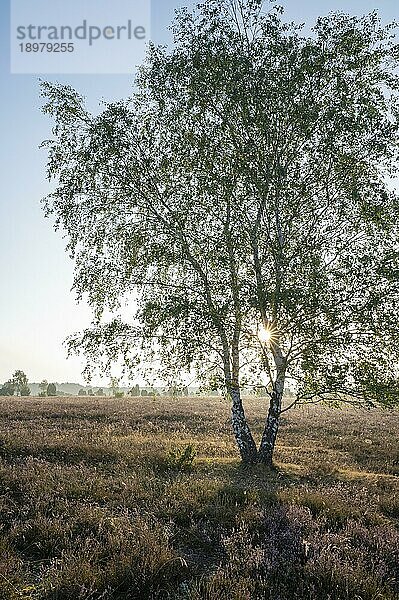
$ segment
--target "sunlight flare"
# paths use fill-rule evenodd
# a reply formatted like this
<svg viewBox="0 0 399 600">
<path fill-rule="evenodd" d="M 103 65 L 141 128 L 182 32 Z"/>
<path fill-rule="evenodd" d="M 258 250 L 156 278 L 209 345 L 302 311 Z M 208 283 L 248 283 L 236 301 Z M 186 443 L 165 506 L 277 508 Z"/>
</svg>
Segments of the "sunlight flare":
<svg viewBox="0 0 399 600">
<path fill-rule="evenodd" d="M 268 344 L 272 341 L 274 333 L 272 329 L 269 326 L 265 327 L 264 325 L 260 325 L 258 329 L 258 337 L 261 343 Z"/>
</svg>

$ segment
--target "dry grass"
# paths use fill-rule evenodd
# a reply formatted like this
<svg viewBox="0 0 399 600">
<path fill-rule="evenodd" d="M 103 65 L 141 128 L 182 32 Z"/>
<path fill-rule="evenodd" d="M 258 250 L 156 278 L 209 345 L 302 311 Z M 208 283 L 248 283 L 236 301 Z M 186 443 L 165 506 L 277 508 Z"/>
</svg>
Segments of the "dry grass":
<svg viewBox="0 0 399 600">
<path fill-rule="evenodd" d="M 31 599 L 100 599 L 257 600 L 321 599 L 326 600 L 390 600 L 399 599 L 399 544 L 398 443 L 399 421 L 397 412 L 334 410 L 322 408 L 297 409 L 286 414 L 280 430 L 275 472 L 261 467 L 241 468 L 231 435 L 228 404 L 219 398 L 138 399 L 0 399 L 0 600 Z M 248 416 L 259 436 L 265 411 L 262 399 L 248 401 Z M 189 453 L 189 462 L 179 458 L 190 444 L 197 454 Z"/>
</svg>

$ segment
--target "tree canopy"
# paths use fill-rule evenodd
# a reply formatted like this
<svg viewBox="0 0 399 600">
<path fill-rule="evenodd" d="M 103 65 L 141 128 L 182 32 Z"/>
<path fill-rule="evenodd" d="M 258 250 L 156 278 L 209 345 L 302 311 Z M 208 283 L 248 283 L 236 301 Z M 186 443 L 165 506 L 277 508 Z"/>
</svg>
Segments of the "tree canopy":
<svg viewBox="0 0 399 600">
<path fill-rule="evenodd" d="M 47 396 L 55 396 L 57 395 L 57 391 L 56 384 L 54 383 L 49 383 L 47 387 Z"/>
<path fill-rule="evenodd" d="M 48 175 L 59 183 L 46 200 L 46 211 L 67 234 L 68 249 L 75 260 L 75 289 L 79 299 L 86 297 L 93 310 L 93 326 L 69 340 L 71 350 L 84 350 L 90 367 L 101 357 L 109 364 L 121 357 L 132 371 L 144 360 L 171 382 L 183 371 L 226 391 L 232 401 L 233 428 L 243 460 L 271 462 L 287 379 L 295 384 L 294 404 L 321 401 L 392 406 L 398 401 L 399 203 L 392 183 L 398 171 L 398 49 L 391 26 L 382 26 L 376 12 L 360 18 L 338 13 L 319 18 L 310 35 L 304 36 L 300 26 L 285 23 L 278 7 L 266 11 L 259 0 L 207 0 L 191 13 L 186 8 L 178 12 L 173 28 L 175 42 L 172 49 L 152 46 L 138 76 L 134 95 L 125 101 L 107 104 L 99 115 L 89 114 L 80 95 L 69 86 L 43 82 L 44 111 L 55 119 L 54 138 L 45 143 L 49 151 Z M 271 400 L 259 451 L 247 423 L 240 393 L 242 385 L 266 386 Z M 127 299 L 135 301 L 129 322 L 119 316 L 107 319 L 108 311 L 116 315 Z"/>
<path fill-rule="evenodd" d="M 28 378 L 25 373 L 21 370 L 16 370 L 13 375 L 12 378 L 5 383 L 3 385 L 0 389 L 0 395 L 7 396 L 14 396 L 15 394 L 18 396 L 30 396 L 30 389 L 28 383 Z"/>
</svg>

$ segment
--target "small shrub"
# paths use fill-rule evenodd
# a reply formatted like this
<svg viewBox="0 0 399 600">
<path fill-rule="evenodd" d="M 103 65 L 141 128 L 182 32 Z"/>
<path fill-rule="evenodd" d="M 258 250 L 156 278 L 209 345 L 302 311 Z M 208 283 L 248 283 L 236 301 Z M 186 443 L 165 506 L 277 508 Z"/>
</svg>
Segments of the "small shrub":
<svg viewBox="0 0 399 600">
<path fill-rule="evenodd" d="M 195 457 L 196 457 L 196 452 L 192 444 L 188 444 L 185 448 L 172 448 L 169 452 L 166 458 L 166 463 L 168 468 L 179 471 L 188 471 L 192 469 Z"/>
</svg>

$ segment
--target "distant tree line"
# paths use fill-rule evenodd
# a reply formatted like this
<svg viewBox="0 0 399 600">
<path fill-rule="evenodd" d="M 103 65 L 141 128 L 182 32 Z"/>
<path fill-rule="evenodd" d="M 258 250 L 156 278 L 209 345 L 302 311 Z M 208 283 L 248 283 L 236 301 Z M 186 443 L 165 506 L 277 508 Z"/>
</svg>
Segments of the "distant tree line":
<svg viewBox="0 0 399 600">
<path fill-rule="evenodd" d="M 82 388 L 78 391 L 78 395 L 81 396 L 104 396 L 105 394 L 103 388 L 98 388 L 97 392 L 90 388 L 87 390 L 83 388 Z"/>
<path fill-rule="evenodd" d="M 28 385 L 28 378 L 22 370 L 16 370 L 13 375 L 9 380 L 4 383 L 0 389 L 0 396 L 30 396 L 30 389 Z"/>
<path fill-rule="evenodd" d="M 40 393 L 39 391 L 39 396 L 42 397 L 51 396 L 49 397 L 56 396 L 57 396 L 57 391 L 56 384 L 54 383 L 48 383 L 48 381 L 44 379 L 39 385 Z"/>
<path fill-rule="evenodd" d="M 119 380 L 112 377 L 110 387 L 112 396 L 116 398 L 124 397 L 125 395 L 133 397 L 154 397 L 162 395 L 175 397 L 188 396 L 189 392 L 188 387 L 175 385 L 160 391 L 151 387 L 140 389 L 140 384 L 134 384 L 130 389 L 125 392 L 119 388 Z M 28 378 L 22 370 L 16 370 L 11 378 L 0 386 L 0 396 L 31 396 L 31 391 L 28 384 Z M 53 397 L 65 395 L 69 395 L 61 390 L 57 390 L 57 384 L 49 382 L 44 378 L 39 384 L 39 397 Z M 78 396 L 95 397 L 93 396 L 101 397 L 107 395 L 107 391 L 103 387 L 86 389 L 82 387 L 77 392 Z M 31 384 L 35 386 L 38 384 Z"/>
</svg>

